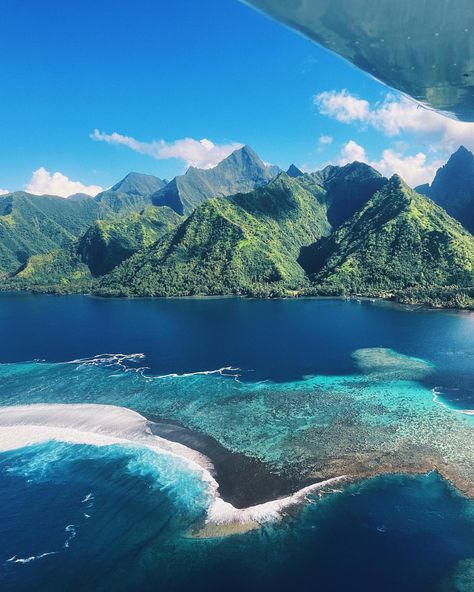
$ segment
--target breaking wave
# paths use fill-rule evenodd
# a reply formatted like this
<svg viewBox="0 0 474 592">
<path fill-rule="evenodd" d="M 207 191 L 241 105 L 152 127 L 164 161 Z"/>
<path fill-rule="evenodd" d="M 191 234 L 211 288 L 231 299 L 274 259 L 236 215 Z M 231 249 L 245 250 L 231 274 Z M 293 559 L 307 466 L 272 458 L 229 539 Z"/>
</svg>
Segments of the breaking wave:
<svg viewBox="0 0 474 592">
<path fill-rule="evenodd" d="M 90 445 L 101 447 L 119 445 L 147 451 L 173 461 L 174 470 L 187 473 L 185 484 L 191 477 L 197 488 L 187 487 L 184 495 L 200 504 L 203 500 L 202 488 L 205 492 L 206 512 L 205 523 L 217 525 L 236 524 L 257 524 L 279 518 L 286 508 L 302 502 L 309 494 L 329 489 L 336 484 L 346 480 L 348 476 L 341 476 L 310 485 L 289 496 L 239 510 L 219 496 L 219 483 L 213 477 L 213 462 L 204 455 L 181 444 L 167 440 L 152 433 L 151 422 L 137 412 L 119 406 L 92 404 L 38 404 L 0 408 L 0 453 L 53 440 L 67 443 Z M 149 473 L 145 464 L 151 462 L 150 454 L 137 456 L 137 471 Z M 69 534 L 72 538 L 75 533 L 72 527 Z M 92 497 L 86 497 L 83 501 L 90 501 Z M 173 478 L 170 474 L 170 486 Z"/>
</svg>

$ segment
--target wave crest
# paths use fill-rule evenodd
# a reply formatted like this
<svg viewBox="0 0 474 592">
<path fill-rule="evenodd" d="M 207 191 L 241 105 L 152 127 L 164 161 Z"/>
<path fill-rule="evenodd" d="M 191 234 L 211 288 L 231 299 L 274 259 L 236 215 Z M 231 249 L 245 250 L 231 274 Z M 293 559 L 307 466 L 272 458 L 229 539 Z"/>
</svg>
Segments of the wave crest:
<svg viewBox="0 0 474 592">
<path fill-rule="evenodd" d="M 125 444 L 148 449 L 157 454 L 180 459 L 196 478 L 204 484 L 208 495 L 209 503 L 207 509 L 206 524 L 223 525 L 241 524 L 254 525 L 281 517 L 283 511 L 290 506 L 300 503 L 309 495 L 317 491 L 321 491 L 348 479 L 347 476 L 336 477 L 306 487 L 289 496 L 242 509 L 238 509 L 221 498 L 218 491 L 219 485 L 212 475 L 213 467 L 211 460 L 204 455 L 181 444 L 167 440 L 152 433 L 149 421 L 137 412 L 121 407 L 109 405 L 87 404 L 39 404 L 0 408 L 0 451 L 6 451 L 53 440 L 76 444 L 85 444 L 98 446 L 121 445 Z"/>
</svg>

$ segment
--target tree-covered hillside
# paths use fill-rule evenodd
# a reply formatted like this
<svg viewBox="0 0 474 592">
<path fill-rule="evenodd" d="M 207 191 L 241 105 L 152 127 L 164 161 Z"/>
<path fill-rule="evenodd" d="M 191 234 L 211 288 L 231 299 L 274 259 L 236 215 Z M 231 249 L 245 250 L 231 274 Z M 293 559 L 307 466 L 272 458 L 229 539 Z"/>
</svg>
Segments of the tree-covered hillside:
<svg viewBox="0 0 474 592">
<path fill-rule="evenodd" d="M 37 196 L 22 192 L 17 192 L 0 197 L 0 276 L 12 274 L 18 271 L 28 260 L 31 255 L 43 254 L 70 244 L 82 234 L 99 218 L 109 216 L 110 212 L 91 198 L 73 199 L 66 199 L 54 196 Z"/>
<path fill-rule="evenodd" d="M 396 174 L 367 204 L 330 236 L 303 250 L 300 259 L 312 281 L 323 289 L 339 292 L 397 291 L 415 287 L 422 289 L 443 286 L 474 286 L 474 237 L 442 209 L 430 200 L 410 189 Z"/>
<path fill-rule="evenodd" d="M 155 245 L 133 256 L 105 277 L 101 285 L 102 293 L 170 296 L 175 295 L 253 293 L 271 286 L 275 289 L 297 288 L 305 280 L 303 270 L 296 261 L 301 247 L 330 232 L 331 228 L 327 220 L 323 191 L 319 188 L 313 193 L 308 191 L 295 179 L 291 179 L 285 174 L 281 174 L 268 185 L 247 194 L 241 194 L 228 198 L 211 199 L 201 206 L 175 231 L 165 236 Z"/>
<path fill-rule="evenodd" d="M 90 269 L 93 275 L 102 275 L 110 272 L 113 268 L 139 250 L 148 247 L 179 224 L 183 218 L 167 207 L 155 207 L 151 206 L 142 212 L 111 220 L 99 220 L 93 224 L 81 238 L 77 246 L 77 253 L 80 258 Z"/>
</svg>

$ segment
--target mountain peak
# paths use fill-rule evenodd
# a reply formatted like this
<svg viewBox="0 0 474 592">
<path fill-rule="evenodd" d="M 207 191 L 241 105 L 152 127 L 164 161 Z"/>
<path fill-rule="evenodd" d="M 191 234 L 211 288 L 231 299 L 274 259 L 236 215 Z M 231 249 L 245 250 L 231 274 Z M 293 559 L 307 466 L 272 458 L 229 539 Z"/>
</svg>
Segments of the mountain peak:
<svg viewBox="0 0 474 592">
<path fill-rule="evenodd" d="M 426 186 L 423 192 L 427 194 L 431 199 L 441 206 L 452 216 L 459 220 L 471 233 L 474 232 L 474 157 L 473 153 L 462 145 L 450 156 L 450 158 L 445 165 L 439 168 L 431 185 L 427 191 Z"/>
<path fill-rule="evenodd" d="M 190 167 L 185 174 L 176 177 L 162 189 L 155 194 L 152 198 L 154 205 L 167 205 L 180 214 L 189 214 L 198 206 L 212 197 L 223 197 L 240 193 L 246 193 L 266 184 L 278 174 L 279 169 L 265 164 L 250 146 L 244 145 L 233 152 L 214 167 L 209 169 L 202 169 Z"/>
<path fill-rule="evenodd" d="M 407 186 L 405 182 L 399 174 L 395 173 L 390 177 L 389 182 L 389 186 L 395 188 L 399 189 L 403 189 L 407 187 Z"/>
<path fill-rule="evenodd" d="M 464 145 L 460 145 L 458 149 L 454 152 L 452 156 L 459 155 L 470 155 L 472 158 L 473 156 L 473 155 L 471 151 L 467 149 Z"/>
<path fill-rule="evenodd" d="M 164 186 L 164 182 L 157 177 L 152 175 L 134 172 L 130 172 L 120 181 L 113 186 L 110 191 L 115 191 L 125 193 L 141 195 L 146 195 L 155 192 Z"/>
<path fill-rule="evenodd" d="M 244 161 L 256 163 L 261 166 L 265 166 L 263 162 L 256 152 L 248 145 L 245 145 L 235 150 L 228 156 L 215 166 L 219 167 L 227 163 L 233 163 L 239 161 Z"/>
<path fill-rule="evenodd" d="M 294 178 L 304 175 L 304 174 L 297 166 L 292 163 L 289 167 L 286 172 L 287 175 Z"/>
</svg>

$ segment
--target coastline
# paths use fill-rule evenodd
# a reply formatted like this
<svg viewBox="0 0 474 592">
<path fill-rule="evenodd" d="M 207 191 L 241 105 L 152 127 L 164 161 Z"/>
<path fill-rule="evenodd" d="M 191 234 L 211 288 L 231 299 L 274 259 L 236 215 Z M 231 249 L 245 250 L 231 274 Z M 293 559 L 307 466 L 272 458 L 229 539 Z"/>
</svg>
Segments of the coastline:
<svg viewBox="0 0 474 592">
<path fill-rule="evenodd" d="M 142 414 L 149 422 L 149 426 L 153 434 L 168 440 L 181 444 L 198 452 L 209 458 L 213 466 L 211 473 L 218 483 L 220 496 L 225 501 L 231 503 L 236 509 L 242 509 L 292 495 L 303 488 L 315 483 L 313 479 L 298 479 L 272 472 L 263 461 L 240 453 L 232 452 L 212 437 L 202 432 L 188 428 L 175 421 L 167 420 L 148 414 Z"/>
<path fill-rule="evenodd" d="M 392 474 L 405 475 L 422 475 L 435 471 L 454 487 L 456 491 L 469 499 L 474 499 L 474 483 L 465 479 L 439 458 L 430 455 L 413 461 L 401 462 L 397 464 L 392 461 L 380 465 L 374 470 L 367 469 L 353 459 L 343 462 L 336 459 L 326 474 L 310 473 L 309 477 L 300 480 L 296 478 L 271 472 L 265 462 L 229 450 L 207 434 L 182 426 L 179 422 L 164 420 L 152 415 L 143 415 L 151 422 L 150 426 L 153 433 L 159 436 L 184 445 L 208 457 L 216 470 L 213 475 L 218 483 L 221 497 L 239 509 L 292 495 L 311 484 L 322 483 L 343 474 L 347 484 Z"/>
<path fill-rule="evenodd" d="M 362 295 L 353 296 L 329 295 L 318 295 L 294 293 L 283 296 L 259 296 L 243 294 L 206 294 L 171 296 L 111 295 L 105 295 L 92 291 L 68 291 L 64 292 L 49 290 L 26 288 L 22 289 L 9 286 L 5 287 L 0 285 L 0 294 L 15 295 L 48 296 L 56 297 L 79 296 L 104 300 L 124 300 L 128 301 L 139 300 L 206 300 L 229 299 L 241 299 L 262 301 L 295 300 L 331 300 L 361 303 L 368 303 L 391 306 L 406 311 L 419 312 L 433 312 L 474 313 L 474 304 L 460 307 L 448 305 L 444 306 L 437 306 L 421 302 L 405 302 L 389 297 Z"/>
<path fill-rule="evenodd" d="M 71 443 L 105 446 L 112 444 L 142 446 L 179 459 L 195 471 L 198 479 L 207 484 L 211 498 L 206 516 L 191 525 L 187 535 L 196 538 L 221 537 L 257 529 L 267 521 L 280 520 L 298 510 L 310 495 L 320 496 L 340 491 L 340 486 L 390 474 L 407 475 L 422 475 L 435 471 L 459 493 L 470 499 L 474 499 L 474 482 L 466 478 L 438 456 L 420 447 L 402 449 L 399 456 L 368 454 L 334 457 L 317 471 L 307 473 L 305 482 L 275 475 L 265 463 L 240 454 L 234 454 L 207 435 L 152 416 L 147 417 L 127 408 L 110 405 L 86 404 L 32 404 L 20 406 L 4 407 L 0 410 L 0 426 L 3 431 L 2 450 L 20 448 L 51 439 Z"/>
</svg>

